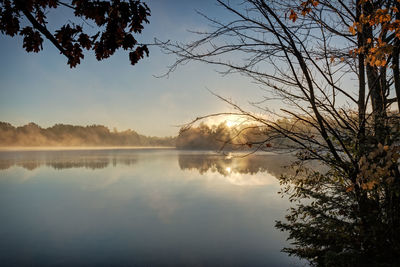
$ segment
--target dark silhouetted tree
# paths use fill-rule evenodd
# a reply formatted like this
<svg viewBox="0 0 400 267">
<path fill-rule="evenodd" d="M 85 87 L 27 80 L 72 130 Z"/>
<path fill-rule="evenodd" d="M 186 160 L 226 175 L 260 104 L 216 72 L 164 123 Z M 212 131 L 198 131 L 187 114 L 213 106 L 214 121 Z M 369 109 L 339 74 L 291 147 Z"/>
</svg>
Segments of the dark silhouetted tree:
<svg viewBox="0 0 400 267">
<path fill-rule="evenodd" d="M 171 71 L 181 64 L 190 61 L 199 61 L 218 66 L 222 74 L 239 73 L 250 78 L 270 93 L 264 100 L 256 104 L 257 113 L 250 112 L 225 99 L 235 110 L 234 114 L 246 117 L 267 130 L 261 142 L 255 142 L 253 148 L 268 150 L 272 140 L 283 137 L 292 141 L 280 147 L 297 151 L 296 175 L 282 176 L 283 191 L 299 204 L 290 210 L 286 221 L 277 222 L 278 228 L 289 232 L 292 245 L 283 250 L 288 253 L 309 260 L 311 264 L 321 266 L 396 266 L 400 252 L 400 116 L 393 104 L 397 102 L 400 108 L 399 52 L 400 36 L 400 2 L 392 0 L 338 0 L 334 1 L 248 0 L 240 2 L 217 0 L 218 4 L 231 15 L 213 19 L 203 14 L 213 27 L 198 33 L 198 39 L 189 43 L 168 43 L 163 46 L 166 52 L 175 54 L 179 59 L 171 67 Z M 268 102 L 271 98 L 281 100 L 281 111 L 270 110 Z M 327 170 L 323 172 L 306 166 L 311 160 L 326 166 Z"/>
<path fill-rule="evenodd" d="M 69 3 L 55 0 L 0 0 L 0 32 L 13 37 L 19 35 L 23 37 L 23 47 L 28 52 L 38 52 L 42 50 L 44 39 L 48 39 L 68 60 L 68 64 L 71 68 L 76 66 L 84 58 L 83 49 L 93 50 L 98 61 L 109 57 L 114 54 L 117 49 L 122 48 L 129 51 L 129 61 L 133 65 L 150 53 L 147 46 L 139 43 L 132 34 L 142 33 L 144 23 L 149 23 L 150 10 L 147 5 L 139 0 L 119 1 L 121 0 L 103 1 L 74 0 Z M 72 22 L 66 23 L 53 33 L 49 30 L 47 18 L 48 13 L 57 8 L 67 8 L 73 10 L 73 16 L 82 20 L 88 24 L 88 21 L 96 25 L 97 29 L 90 28 L 88 32 L 84 30 L 85 23 L 78 25 Z"/>
</svg>

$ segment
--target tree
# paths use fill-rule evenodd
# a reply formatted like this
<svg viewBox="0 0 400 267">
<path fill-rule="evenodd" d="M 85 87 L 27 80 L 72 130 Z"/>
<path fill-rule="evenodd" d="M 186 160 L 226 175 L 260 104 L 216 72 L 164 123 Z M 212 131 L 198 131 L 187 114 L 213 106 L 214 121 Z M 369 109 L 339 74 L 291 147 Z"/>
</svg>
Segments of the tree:
<svg viewBox="0 0 400 267">
<path fill-rule="evenodd" d="M 76 66 L 84 58 L 83 49 L 94 51 L 97 61 L 110 57 L 118 49 L 130 50 L 129 57 L 131 64 L 136 64 L 146 53 L 148 57 L 149 51 L 146 45 L 139 44 L 132 34 L 142 33 L 144 23 L 149 23 L 148 18 L 150 11 L 147 5 L 139 0 L 122 1 L 118 0 L 104 1 L 74 0 L 70 3 L 53 0 L 0 0 L 0 33 L 14 37 L 19 35 L 23 37 L 23 47 L 28 52 L 38 52 L 42 50 L 43 38 L 48 39 L 68 60 L 68 64 L 71 68 Z M 58 8 L 67 8 L 73 10 L 73 16 L 85 22 L 78 25 L 71 22 L 65 24 L 53 33 L 48 30 L 47 13 Z M 91 29 L 84 31 L 85 25 L 90 25 L 88 21 L 97 25 L 98 31 Z"/>
<path fill-rule="evenodd" d="M 213 26 L 212 31 L 198 32 L 200 38 L 188 44 L 175 43 L 162 45 L 165 51 L 177 55 L 178 59 L 169 71 L 174 70 L 181 64 L 194 60 L 220 66 L 222 74 L 239 73 L 249 77 L 282 101 L 282 108 L 278 112 L 263 106 L 268 104 L 269 97 L 255 107 L 272 116 L 261 116 L 250 112 L 223 98 L 237 110 L 231 114 L 247 117 L 266 129 L 264 139 L 253 144 L 256 149 L 271 150 L 271 141 L 283 137 L 291 141 L 273 148 L 296 151 L 298 160 L 294 166 L 297 175 L 281 177 L 284 193 L 289 195 L 291 200 L 301 202 L 290 210 L 286 222 L 277 222 L 278 228 L 289 232 L 293 245 L 283 250 L 289 253 L 307 259 L 313 264 L 320 266 L 391 266 L 400 254 L 400 217 L 399 124 L 400 96 L 399 85 L 399 42 L 400 38 L 399 1 L 388 0 L 304 1 L 299 4 L 289 0 L 248 0 L 240 4 L 218 0 L 220 6 L 235 16 L 231 21 L 222 21 L 204 16 Z M 320 172 L 307 166 L 311 160 L 326 166 L 326 171 Z M 392 104 L 398 102 L 399 110 L 392 109 Z M 281 117 L 273 120 L 269 117 Z"/>
</svg>

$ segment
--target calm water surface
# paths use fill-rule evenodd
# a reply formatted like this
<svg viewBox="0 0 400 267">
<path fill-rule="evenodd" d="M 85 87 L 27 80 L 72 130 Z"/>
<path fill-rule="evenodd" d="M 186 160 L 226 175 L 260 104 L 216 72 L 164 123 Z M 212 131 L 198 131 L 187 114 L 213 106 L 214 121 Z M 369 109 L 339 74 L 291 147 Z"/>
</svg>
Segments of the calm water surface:
<svg viewBox="0 0 400 267">
<path fill-rule="evenodd" d="M 283 219 L 289 204 L 287 199 L 283 199 L 278 195 L 279 185 L 275 177 L 285 171 L 283 167 L 290 159 L 281 156 L 262 154 L 244 158 L 229 158 L 211 153 L 153 149 L 119 150 L 107 150 L 0 152 L 0 266 L 303 266 L 296 258 L 290 258 L 280 251 L 286 244 L 286 234 L 274 229 L 275 220 Z"/>
</svg>

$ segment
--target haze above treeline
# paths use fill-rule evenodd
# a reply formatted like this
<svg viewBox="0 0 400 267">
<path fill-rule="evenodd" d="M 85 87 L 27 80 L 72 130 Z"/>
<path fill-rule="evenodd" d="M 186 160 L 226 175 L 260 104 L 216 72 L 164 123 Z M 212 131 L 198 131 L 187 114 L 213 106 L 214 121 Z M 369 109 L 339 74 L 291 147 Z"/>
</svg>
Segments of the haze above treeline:
<svg viewBox="0 0 400 267">
<path fill-rule="evenodd" d="M 231 142 L 233 137 L 237 135 L 238 127 L 229 127 L 225 121 L 217 125 L 208 125 L 204 123 L 181 129 L 176 137 L 161 137 L 147 136 L 140 134 L 133 130 L 118 131 L 115 129 L 111 131 L 108 127 L 101 125 L 78 126 L 65 124 L 55 124 L 53 127 L 43 128 L 34 123 L 29 123 L 23 126 L 16 127 L 6 122 L 0 122 L 0 147 L 71 147 L 79 146 L 98 147 L 104 146 L 115 147 L 133 146 L 144 147 L 175 147 L 179 149 L 214 150 L 245 150 L 250 148 L 246 144 L 260 140 L 263 136 L 263 132 L 258 128 L 249 128 L 244 135 L 243 131 L 240 140 L 236 139 Z"/>
</svg>

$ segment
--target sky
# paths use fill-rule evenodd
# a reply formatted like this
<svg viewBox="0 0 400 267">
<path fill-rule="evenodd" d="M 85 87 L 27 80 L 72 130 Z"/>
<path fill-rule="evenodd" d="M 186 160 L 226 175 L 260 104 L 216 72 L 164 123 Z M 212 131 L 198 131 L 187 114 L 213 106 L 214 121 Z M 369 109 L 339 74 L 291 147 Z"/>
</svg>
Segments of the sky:
<svg viewBox="0 0 400 267">
<path fill-rule="evenodd" d="M 45 39 L 44 50 L 39 53 L 27 53 L 22 47 L 22 37 L 13 38 L 0 34 L 0 121 L 9 122 L 17 127 L 33 121 L 43 127 L 49 127 L 57 123 L 80 125 L 102 124 L 112 129 L 123 130 L 132 129 L 142 134 L 154 136 L 171 136 L 178 134 L 179 126 L 192 120 L 197 117 L 211 113 L 233 111 L 230 107 L 211 94 L 208 89 L 245 107 L 250 102 L 259 100 L 264 93 L 247 78 L 237 75 L 220 76 L 214 66 L 194 62 L 181 66 L 167 77 L 157 78 L 168 70 L 168 66 L 174 62 L 175 56 L 162 53 L 158 47 L 150 47 L 150 56 L 140 61 L 135 66 L 131 66 L 126 51 L 120 51 L 111 57 L 100 62 L 90 53 L 86 53 L 83 61 L 75 69 L 70 69 L 65 58 Z M 139 41 L 146 42 L 155 39 L 187 42 L 197 37 L 187 30 L 203 30 L 209 28 L 209 23 L 195 11 L 198 10 L 213 18 L 226 19 L 231 15 L 213 1 L 175 0 L 148 0 L 146 2 L 151 10 L 150 23 L 145 25 L 143 34 L 136 36 Z M 69 15 L 65 12 L 57 10 L 56 14 L 49 14 L 49 24 L 64 23 Z"/>
</svg>

